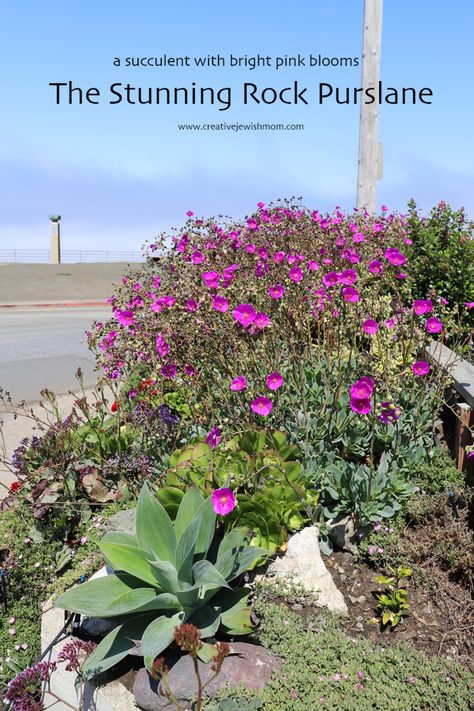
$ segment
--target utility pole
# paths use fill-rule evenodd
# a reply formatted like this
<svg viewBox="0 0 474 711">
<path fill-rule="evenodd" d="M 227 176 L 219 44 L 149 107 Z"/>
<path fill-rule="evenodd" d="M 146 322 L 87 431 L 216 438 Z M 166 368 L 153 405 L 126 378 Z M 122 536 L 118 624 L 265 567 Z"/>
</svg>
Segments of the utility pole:
<svg viewBox="0 0 474 711">
<path fill-rule="evenodd" d="M 362 102 L 360 110 L 359 145 L 357 197 L 357 208 L 364 208 L 371 213 L 375 212 L 376 202 L 376 181 L 382 177 L 382 163 L 383 159 L 382 146 L 378 141 L 378 119 L 379 109 L 378 102 L 368 104 Z M 377 88 L 380 77 L 380 65 L 382 30 L 382 22 L 383 0 L 364 0 L 364 21 L 362 67 L 362 86 L 365 90 L 370 87 Z"/>
</svg>

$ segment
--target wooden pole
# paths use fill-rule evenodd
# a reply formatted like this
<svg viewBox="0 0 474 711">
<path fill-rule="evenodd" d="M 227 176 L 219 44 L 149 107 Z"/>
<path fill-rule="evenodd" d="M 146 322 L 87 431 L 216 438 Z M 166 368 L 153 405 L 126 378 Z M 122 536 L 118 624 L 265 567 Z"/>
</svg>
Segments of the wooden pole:
<svg viewBox="0 0 474 711">
<path fill-rule="evenodd" d="M 372 104 L 361 103 L 360 114 L 357 198 L 357 207 L 364 208 L 371 213 L 375 212 L 376 202 L 376 180 L 381 177 L 382 169 L 382 152 L 378 142 L 378 124 L 379 106 L 375 100 Z M 366 89 L 372 87 L 377 89 L 380 76 L 380 64 L 382 29 L 383 0 L 364 0 L 364 21 L 362 67 L 362 87 Z"/>
</svg>

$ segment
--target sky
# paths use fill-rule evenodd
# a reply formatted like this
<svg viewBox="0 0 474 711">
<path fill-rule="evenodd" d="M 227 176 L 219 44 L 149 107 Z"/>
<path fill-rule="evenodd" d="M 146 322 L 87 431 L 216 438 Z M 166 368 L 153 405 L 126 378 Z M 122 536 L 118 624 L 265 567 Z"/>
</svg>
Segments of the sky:
<svg viewBox="0 0 474 711">
<path fill-rule="evenodd" d="M 49 213 L 61 213 L 62 249 L 136 250 L 159 233 L 184 223 L 188 209 L 200 216 L 224 214 L 239 218 L 251 213 L 258 203 L 299 195 L 311 209 L 331 210 L 337 205 L 349 210 L 355 205 L 360 107 L 317 102 L 317 86 L 322 82 L 345 88 L 360 86 L 362 44 L 363 0 L 292 0 L 241 0 L 237 3 L 207 0 L 172 3 L 159 0 L 83 0 L 74 4 L 58 0 L 19 0 L 3 4 L 0 34 L 0 249 L 49 249 Z M 377 186 L 377 201 L 403 213 L 410 198 L 414 198 L 424 212 L 443 199 L 474 217 L 474 135 L 471 118 L 474 112 L 474 61 L 471 53 L 474 4 L 468 0 L 448 4 L 429 0 L 384 0 L 381 78 L 386 86 L 433 89 L 432 105 L 380 106 L 379 135 L 384 147 L 384 176 Z M 191 87 L 193 81 L 197 87 L 232 87 L 232 106 L 221 112 L 218 105 L 168 105 L 110 104 L 110 86 L 115 83 L 146 87 Z M 223 55 L 225 67 L 142 68 L 114 66 L 114 59 L 161 57 Z M 259 89 L 292 87 L 307 88 L 308 104 L 242 104 L 243 83 L 255 83 Z M 304 131 L 178 131 L 178 123 L 303 123 Z M 275 58 L 301 55 L 307 64 L 309 56 L 359 58 L 359 67 L 291 67 L 275 70 Z M 53 82 L 70 82 L 86 90 L 93 86 L 100 91 L 99 103 L 68 104 L 66 94 L 58 106 Z M 229 57 L 270 56 L 273 66 L 256 69 L 229 67 Z"/>
</svg>

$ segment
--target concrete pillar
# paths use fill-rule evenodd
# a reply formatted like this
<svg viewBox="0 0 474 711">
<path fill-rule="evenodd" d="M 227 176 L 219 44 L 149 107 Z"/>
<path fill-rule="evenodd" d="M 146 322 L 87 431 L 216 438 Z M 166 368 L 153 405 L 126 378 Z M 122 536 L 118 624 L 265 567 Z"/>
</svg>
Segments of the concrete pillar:
<svg viewBox="0 0 474 711">
<path fill-rule="evenodd" d="M 60 215 L 50 215 L 49 218 L 51 222 L 51 236 L 50 259 L 50 263 L 55 264 L 61 264 L 60 232 L 60 226 L 59 224 L 61 217 Z"/>
</svg>

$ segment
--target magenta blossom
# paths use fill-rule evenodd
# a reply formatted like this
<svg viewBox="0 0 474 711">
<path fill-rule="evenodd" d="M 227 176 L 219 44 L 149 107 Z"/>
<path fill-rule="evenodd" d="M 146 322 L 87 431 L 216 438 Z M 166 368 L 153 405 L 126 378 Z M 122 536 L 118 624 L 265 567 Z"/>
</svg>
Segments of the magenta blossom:
<svg viewBox="0 0 474 711">
<path fill-rule="evenodd" d="M 289 275 L 290 279 L 291 279 L 296 283 L 300 282 L 303 278 L 303 274 L 300 268 L 296 267 L 295 267 L 290 270 Z"/>
<path fill-rule="evenodd" d="M 255 319 L 257 314 L 254 308 L 249 304 L 244 303 L 236 307 L 233 311 L 233 315 L 236 321 L 237 321 L 244 327 L 248 327 Z"/>
<path fill-rule="evenodd" d="M 270 390 L 275 391 L 279 389 L 284 383 L 284 379 L 280 373 L 276 372 L 273 372 L 267 376 L 266 381 L 267 386 Z"/>
<path fill-rule="evenodd" d="M 384 267 L 382 263 L 378 260 L 374 260 L 369 263 L 368 267 L 371 274 L 377 275 L 381 275 L 384 271 Z"/>
<path fill-rule="evenodd" d="M 258 229 L 258 225 L 257 221 L 253 218 L 249 218 L 247 221 L 248 228 L 251 230 L 256 230 Z"/>
<path fill-rule="evenodd" d="M 231 383 L 230 386 L 230 390 L 233 391 L 240 391 L 245 390 L 247 385 L 246 380 L 246 379 L 243 375 L 239 375 L 241 376 L 237 376 Z"/>
<path fill-rule="evenodd" d="M 163 376 L 167 378 L 172 379 L 176 376 L 177 372 L 177 368 L 175 364 L 172 363 L 168 363 L 170 364 L 163 365 L 161 369 L 161 372 Z"/>
<path fill-rule="evenodd" d="M 265 416 L 269 415 L 272 410 L 273 405 L 271 400 L 265 397 L 259 396 L 252 401 L 251 405 L 251 409 L 257 414 L 261 416 Z"/>
<path fill-rule="evenodd" d="M 401 412 L 401 408 L 394 406 L 391 402 L 386 401 L 381 403 L 381 411 L 378 416 L 378 420 L 383 424 L 391 424 L 399 419 Z"/>
<path fill-rule="evenodd" d="M 319 265 L 317 261 L 313 260 L 309 260 L 307 264 L 308 270 L 313 271 L 315 271 L 319 269 Z"/>
<path fill-rule="evenodd" d="M 358 414 L 369 414 L 372 406 L 370 398 L 357 398 L 351 397 L 350 402 L 350 409 Z"/>
<path fill-rule="evenodd" d="M 197 302 L 193 299 L 190 299 L 185 302 L 185 306 L 187 310 L 191 312 L 195 312 L 198 308 L 198 306 Z"/>
<path fill-rule="evenodd" d="M 170 347 L 169 345 L 161 333 L 158 333 L 156 339 L 156 351 L 161 357 L 165 357 L 169 353 Z"/>
<path fill-rule="evenodd" d="M 438 333 L 442 331 L 443 325 L 441 321 L 435 317 L 432 317 L 427 319 L 426 324 L 426 329 L 428 333 Z"/>
<path fill-rule="evenodd" d="M 364 331 L 367 335 L 374 335 L 378 330 L 378 325 L 376 321 L 372 319 L 366 319 L 362 325 L 362 327 Z"/>
<path fill-rule="evenodd" d="M 212 495 L 212 503 L 215 513 L 225 516 L 231 512 L 235 508 L 236 502 L 235 496 L 233 492 L 230 488 L 221 488 L 214 491 Z"/>
<path fill-rule="evenodd" d="M 360 399 L 366 399 L 371 397 L 373 392 L 374 386 L 374 382 L 369 376 L 364 376 L 361 378 L 352 385 L 350 392 L 351 398 Z"/>
<path fill-rule="evenodd" d="M 470 301 L 472 302 L 464 302 L 464 304 L 465 308 L 469 310 L 474 308 L 474 301 Z"/>
<path fill-rule="evenodd" d="M 205 255 L 203 255 L 200 251 L 196 251 L 192 253 L 191 257 L 191 261 L 195 264 L 199 264 L 205 261 Z"/>
<path fill-rule="evenodd" d="M 284 287 L 280 284 L 276 284 L 276 285 L 271 286 L 267 289 L 271 297 L 275 299 L 280 299 L 283 295 L 285 291 Z"/>
<path fill-rule="evenodd" d="M 337 273 L 333 271 L 331 271 L 324 275 L 322 279 L 324 286 L 328 287 L 333 285 L 337 283 L 339 278 Z"/>
<path fill-rule="evenodd" d="M 215 296 L 212 304 L 214 309 L 220 312 L 225 312 L 228 310 L 229 306 L 228 300 L 221 296 Z"/>
<path fill-rule="evenodd" d="M 119 324 L 123 326 L 128 326 L 134 323 L 134 315 L 133 311 L 129 310 L 119 310 L 115 312 L 115 316 Z"/>
<path fill-rule="evenodd" d="M 343 271 L 339 278 L 339 281 L 343 284 L 348 286 L 352 284 L 357 280 L 358 276 L 356 271 L 352 269 L 348 269 L 344 271 Z"/>
<path fill-rule="evenodd" d="M 424 361 L 417 361 L 412 365 L 412 369 L 413 373 L 417 376 L 422 377 L 428 374 L 430 370 L 430 366 L 428 362 Z"/>
<path fill-rule="evenodd" d="M 270 325 L 270 319 L 268 315 L 264 312 L 260 312 L 256 314 L 253 324 L 256 328 L 261 329 L 262 329 Z"/>
<path fill-rule="evenodd" d="M 281 251 L 277 251 L 274 255 L 273 259 L 274 261 L 274 262 L 278 263 L 282 262 L 285 257 L 285 253 Z"/>
<path fill-rule="evenodd" d="M 205 442 L 213 449 L 220 443 L 221 439 L 221 431 L 215 425 L 210 431 L 206 437 Z"/>
<path fill-rule="evenodd" d="M 433 307 L 431 299 L 419 299 L 414 301 L 413 306 L 414 312 L 418 315 L 422 315 L 431 312 Z"/>
<path fill-rule="evenodd" d="M 211 272 L 203 272 L 202 277 L 209 289 L 210 288 L 218 288 L 219 282 L 219 275 L 218 273 L 214 271 L 209 271 Z"/>
<path fill-rule="evenodd" d="M 359 291 L 353 287 L 349 286 L 347 286 L 342 289 L 342 294 L 345 301 L 350 302 L 356 302 L 359 300 L 360 294 L 359 296 Z"/>
<path fill-rule="evenodd" d="M 396 248 L 387 248 L 384 254 L 385 258 L 393 265 L 398 267 L 402 265 L 407 262 L 407 257 Z"/>
</svg>

